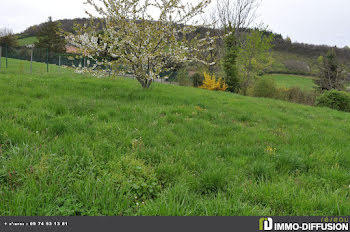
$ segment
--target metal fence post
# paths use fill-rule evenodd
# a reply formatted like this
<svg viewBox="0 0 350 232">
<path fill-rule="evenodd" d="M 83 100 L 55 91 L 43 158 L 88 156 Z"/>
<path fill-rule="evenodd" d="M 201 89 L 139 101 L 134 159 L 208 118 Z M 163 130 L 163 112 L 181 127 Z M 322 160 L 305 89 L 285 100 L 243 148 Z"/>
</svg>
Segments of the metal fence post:
<svg viewBox="0 0 350 232">
<path fill-rule="evenodd" d="M 61 74 L 61 55 L 59 55 L 59 71 Z"/>
<path fill-rule="evenodd" d="M 5 54 L 6 62 L 6 68 L 8 68 L 8 47 L 6 43 L 6 50 Z"/>
<path fill-rule="evenodd" d="M 35 48 L 31 48 L 31 53 L 30 66 L 30 72 L 32 75 L 32 69 L 33 55 L 33 49 Z"/>
<path fill-rule="evenodd" d="M 84 57 L 82 57 L 81 64 L 81 72 L 82 70 L 81 74 L 83 75 L 84 65 Z"/>
<path fill-rule="evenodd" d="M 49 71 L 49 50 L 47 47 L 47 61 L 46 59 L 47 63 L 46 61 L 47 65 L 47 74 Z"/>
<path fill-rule="evenodd" d="M 0 72 L 1 70 L 1 66 L 2 52 L 2 46 L 0 46 Z"/>
</svg>

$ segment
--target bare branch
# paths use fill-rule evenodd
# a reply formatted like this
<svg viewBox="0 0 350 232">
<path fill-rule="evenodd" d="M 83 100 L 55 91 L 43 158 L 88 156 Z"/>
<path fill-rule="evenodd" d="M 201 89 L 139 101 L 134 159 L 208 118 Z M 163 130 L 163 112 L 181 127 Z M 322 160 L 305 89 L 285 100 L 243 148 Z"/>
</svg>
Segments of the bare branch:
<svg viewBox="0 0 350 232">
<path fill-rule="evenodd" d="M 216 0 L 216 5 L 213 13 L 212 14 L 212 19 L 216 26 L 220 28 L 227 28 L 232 27 L 236 32 L 243 31 L 252 26 L 257 16 L 256 13 L 259 6 L 260 6 L 261 0 Z"/>
</svg>

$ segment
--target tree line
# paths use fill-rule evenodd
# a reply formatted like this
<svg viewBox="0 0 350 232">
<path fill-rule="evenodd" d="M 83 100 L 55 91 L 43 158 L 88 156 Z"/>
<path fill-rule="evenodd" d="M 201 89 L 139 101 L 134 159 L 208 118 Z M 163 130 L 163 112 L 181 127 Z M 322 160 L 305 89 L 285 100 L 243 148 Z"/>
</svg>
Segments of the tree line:
<svg viewBox="0 0 350 232">
<path fill-rule="evenodd" d="M 292 42 L 289 37 L 285 38 L 280 34 L 277 34 L 270 31 L 266 31 L 267 34 L 273 34 L 274 38 L 272 42 L 274 51 L 286 52 L 290 54 L 295 54 L 315 60 L 321 55 L 323 56 L 327 54 L 328 50 L 332 48 L 332 47 L 325 45 L 314 45 L 296 42 Z M 5 28 L 0 29 L 0 42 L 1 46 L 17 47 L 18 45 L 17 39 L 29 37 L 39 37 L 45 27 L 47 26 L 48 22 L 46 22 L 41 24 L 29 27 L 22 33 L 17 35 L 13 33 L 11 29 Z M 73 33 L 74 31 L 74 25 L 78 24 L 79 25 L 90 24 L 90 18 L 77 18 L 75 19 L 66 19 L 54 21 L 55 24 L 59 25 L 62 31 Z M 283 64 L 292 69 L 294 73 L 306 74 L 310 74 L 310 70 L 306 67 L 311 64 L 306 64 L 299 60 L 288 60 L 283 62 Z M 350 66 L 350 47 L 340 48 L 335 47 L 333 48 L 337 55 L 340 63 Z M 191 37 L 192 38 L 198 35 L 203 38 L 209 29 L 212 35 L 224 35 L 224 30 L 218 27 L 212 28 L 202 27 L 198 27 Z M 243 34 L 252 31 L 248 28 L 242 28 L 235 32 Z M 219 46 L 223 46 L 224 42 L 219 37 L 218 44 Z M 103 30 L 103 21 L 100 22 L 99 30 Z M 64 51 L 63 49 L 53 49 L 60 53 Z"/>
<path fill-rule="evenodd" d="M 294 42 L 293 43 L 289 37 L 285 38 L 280 34 L 271 32 L 266 33 L 274 33 L 273 50 L 278 51 L 293 53 L 312 58 L 316 58 L 327 53 L 332 47 L 325 45 L 315 45 L 303 43 Z M 60 24 L 63 31 L 73 33 L 74 31 L 74 25 L 79 24 L 79 25 L 90 24 L 90 18 L 77 18 L 75 19 L 66 19 L 54 21 L 59 24 Z M 18 38 L 24 38 L 29 37 L 38 36 L 43 26 L 44 27 L 47 22 L 41 24 L 32 26 L 28 28 L 23 32 L 18 35 Z M 350 59 L 350 48 L 347 47 L 343 48 L 337 48 L 336 46 L 335 50 L 341 62 L 345 62 Z M 196 33 L 199 33 L 201 37 L 204 37 L 207 30 L 207 28 L 203 27 L 199 27 L 196 31 Z M 217 28 L 213 28 L 215 29 L 210 29 L 212 34 L 222 34 L 225 32 Z M 249 28 L 239 29 L 245 32 L 250 30 Z M 101 24 L 99 29 L 102 30 L 103 24 Z"/>
</svg>

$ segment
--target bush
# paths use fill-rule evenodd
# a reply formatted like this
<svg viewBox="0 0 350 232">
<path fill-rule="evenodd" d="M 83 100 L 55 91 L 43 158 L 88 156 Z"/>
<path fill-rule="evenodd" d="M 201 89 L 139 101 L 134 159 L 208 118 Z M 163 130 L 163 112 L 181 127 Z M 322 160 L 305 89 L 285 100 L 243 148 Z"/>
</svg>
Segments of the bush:
<svg viewBox="0 0 350 232">
<path fill-rule="evenodd" d="M 279 89 L 279 97 L 277 98 L 284 100 L 296 103 L 310 105 L 314 105 L 318 94 L 316 93 L 318 92 L 312 91 L 308 92 L 303 90 L 298 87 L 293 87 L 289 89 Z"/>
<path fill-rule="evenodd" d="M 348 81 L 349 83 L 350 79 L 350 73 L 346 73 L 346 77 L 345 81 Z"/>
<path fill-rule="evenodd" d="M 263 78 L 259 78 L 255 83 L 252 90 L 252 94 L 255 98 L 256 97 L 275 98 L 277 96 L 278 92 L 277 86 L 274 80 Z"/>
<path fill-rule="evenodd" d="M 327 107 L 337 110 L 348 112 L 350 112 L 350 95 L 347 93 L 342 91 L 330 90 L 332 91 L 327 91 L 323 93 L 320 97 L 317 98 L 316 102 L 316 106 Z"/>
<path fill-rule="evenodd" d="M 197 88 L 198 87 L 203 85 L 204 77 L 204 76 L 198 73 L 196 73 L 191 77 L 193 84 L 193 86 Z"/>
<path fill-rule="evenodd" d="M 248 91 L 248 95 L 256 97 L 272 98 L 291 102 L 308 105 L 315 105 L 315 102 L 318 95 L 317 91 L 305 91 L 297 87 L 293 87 L 288 89 L 286 88 L 278 88 L 274 80 L 262 78 L 255 82 L 254 86 Z"/>
<path fill-rule="evenodd" d="M 181 69 L 177 74 L 177 81 L 178 81 L 180 86 L 191 86 L 192 84 L 190 79 L 188 75 L 188 73 L 186 69 Z"/>
<path fill-rule="evenodd" d="M 203 85 L 199 87 L 203 89 L 205 89 L 219 91 L 226 91 L 228 88 L 228 86 L 222 78 L 216 79 L 215 75 L 213 73 L 213 75 L 206 73 L 204 73 L 204 78 Z"/>
</svg>

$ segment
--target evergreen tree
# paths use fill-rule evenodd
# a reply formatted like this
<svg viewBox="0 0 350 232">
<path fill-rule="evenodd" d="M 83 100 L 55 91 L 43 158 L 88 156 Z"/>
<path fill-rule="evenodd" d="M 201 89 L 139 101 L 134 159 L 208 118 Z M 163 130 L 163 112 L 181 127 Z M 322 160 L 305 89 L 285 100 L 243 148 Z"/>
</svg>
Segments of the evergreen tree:
<svg viewBox="0 0 350 232">
<path fill-rule="evenodd" d="M 325 57 L 320 57 L 318 60 L 320 68 L 320 73 L 319 78 L 314 81 L 315 83 L 321 91 L 336 89 L 337 90 L 343 90 L 344 88 L 344 78 L 343 71 L 340 66 L 335 52 L 334 49 L 330 49 Z"/>
<path fill-rule="evenodd" d="M 239 79 L 237 71 L 237 67 L 236 62 L 238 50 L 237 42 L 235 37 L 235 33 L 231 32 L 231 33 L 227 35 L 224 42 L 225 42 L 225 54 L 223 60 L 223 68 L 225 72 L 225 82 L 228 86 L 227 90 L 231 92 L 235 92 L 236 93 L 239 91 L 240 85 Z"/>
<path fill-rule="evenodd" d="M 7 28 L 4 28 L 0 29 L 0 46 L 4 47 L 8 46 L 9 47 L 14 47 L 18 46 L 18 44 L 17 37 L 13 34 L 12 30 L 11 30 Z"/>
<path fill-rule="evenodd" d="M 66 43 L 64 38 L 60 35 L 60 24 L 57 22 L 53 22 L 51 17 L 49 17 L 48 22 L 45 23 L 39 32 L 38 37 L 38 42 L 36 42 L 35 46 L 41 48 L 48 48 L 50 52 L 58 53 L 62 53 L 66 51 L 65 47 Z"/>
</svg>

